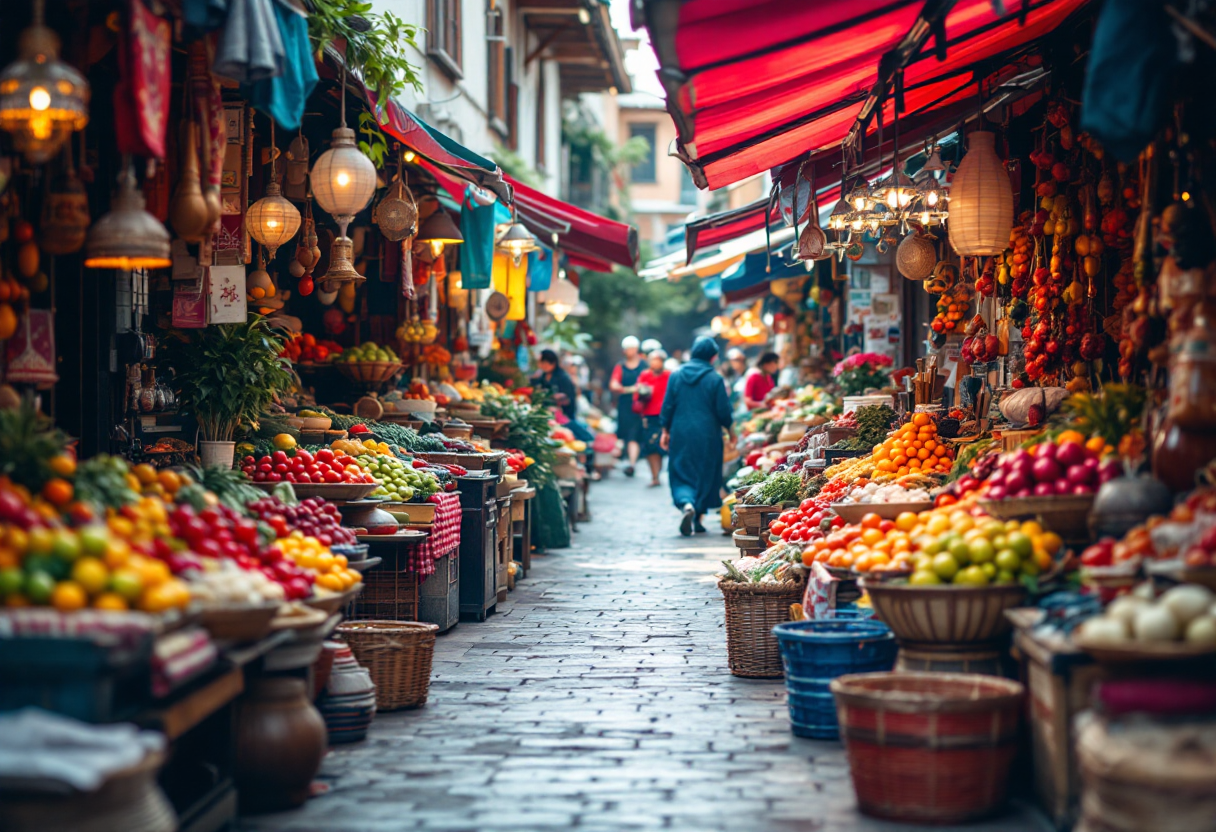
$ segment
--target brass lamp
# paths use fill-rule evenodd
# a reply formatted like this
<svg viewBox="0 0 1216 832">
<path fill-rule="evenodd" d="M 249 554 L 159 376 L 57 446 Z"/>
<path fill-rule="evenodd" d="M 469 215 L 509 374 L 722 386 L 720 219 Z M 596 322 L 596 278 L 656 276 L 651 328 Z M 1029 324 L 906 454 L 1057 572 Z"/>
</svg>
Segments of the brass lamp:
<svg viewBox="0 0 1216 832">
<path fill-rule="evenodd" d="M 54 156 L 73 132 L 84 128 L 88 121 L 89 84 L 77 70 L 59 59 L 59 37 L 44 24 L 44 0 L 35 0 L 32 25 L 21 33 L 18 44 L 19 58 L 0 73 L 0 128 L 12 134 L 14 145 L 30 163 L 44 163 Z"/>
<path fill-rule="evenodd" d="M 170 235 L 165 226 L 146 210 L 144 197 L 137 187 L 128 156 L 124 161 L 118 180 L 119 186 L 110 211 L 90 227 L 85 247 L 85 266 L 90 268 L 130 270 L 169 267 L 172 263 L 170 252 Z"/>
<path fill-rule="evenodd" d="M 499 237 L 495 247 L 511 256 L 515 264 L 519 265 L 525 255 L 531 252 L 537 251 L 541 248 L 531 233 L 516 219 L 513 209 L 512 221 L 506 228 L 505 232 Z"/>
<path fill-rule="evenodd" d="M 446 245 L 460 244 L 464 242 L 463 236 L 447 212 L 439 207 L 424 221 L 415 240 L 430 244 L 432 255 L 436 258 L 441 256 Z"/>
<path fill-rule="evenodd" d="M 295 205 L 282 196 L 281 186 L 277 178 L 275 160 L 277 150 L 274 139 L 274 123 L 272 118 L 270 143 L 271 163 L 270 179 L 266 187 L 265 196 L 249 207 L 245 219 L 247 229 L 252 237 L 267 249 L 269 257 L 272 261 L 279 247 L 294 237 L 301 224 L 301 215 Z"/>
</svg>

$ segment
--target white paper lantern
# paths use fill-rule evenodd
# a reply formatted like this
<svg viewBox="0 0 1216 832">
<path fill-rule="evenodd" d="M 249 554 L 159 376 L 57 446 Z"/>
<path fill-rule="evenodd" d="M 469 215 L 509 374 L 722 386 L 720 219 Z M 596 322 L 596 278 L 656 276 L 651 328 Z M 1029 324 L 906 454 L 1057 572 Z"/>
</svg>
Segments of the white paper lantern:
<svg viewBox="0 0 1216 832">
<path fill-rule="evenodd" d="M 301 216 L 298 209 L 282 195 L 279 183 L 273 179 L 266 185 L 266 195 L 249 207 L 246 216 L 246 227 L 255 240 L 267 248 L 269 257 L 273 259 L 278 249 L 296 235 L 301 223 Z"/>
<path fill-rule="evenodd" d="M 375 192 L 376 184 L 376 170 L 374 164 L 356 147 L 354 130 L 343 126 L 333 130 L 330 148 L 318 157 L 310 174 L 314 197 L 321 208 L 332 215 L 345 236 L 346 227 L 356 214 L 367 206 Z"/>
<path fill-rule="evenodd" d="M 951 183 L 948 229 L 950 244 L 960 256 L 988 256 L 1000 253 L 1008 246 L 1013 220 L 1013 196 L 1008 174 L 994 147 L 994 133 L 979 130 L 969 136 L 969 151 L 960 163 Z"/>
</svg>

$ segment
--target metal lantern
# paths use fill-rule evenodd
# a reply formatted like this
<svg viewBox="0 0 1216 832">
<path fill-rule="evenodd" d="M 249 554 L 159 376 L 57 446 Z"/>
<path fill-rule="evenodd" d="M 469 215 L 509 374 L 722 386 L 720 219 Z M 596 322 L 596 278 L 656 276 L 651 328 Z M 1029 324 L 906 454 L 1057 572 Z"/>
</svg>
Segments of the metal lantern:
<svg viewBox="0 0 1216 832">
<path fill-rule="evenodd" d="M 436 258 L 441 256 L 446 245 L 460 244 L 464 242 L 463 236 L 445 209 L 439 208 L 430 214 L 422 224 L 415 240 L 430 244 L 432 255 Z"/>
<path fill-rule="evenodd" d="M 932 211 L 938 210 L 940 205 L 944 207 L 948 189 L 943 178 L 947 171 L 947 167 L 942 160 L 939 147 L 934 146 L 926 163 L 917 175 L 916 180 L 916 189 L 925 209 Z M 942 179 L 938 179 L 938 174 L 942 174 Z"/>
<path fill-rule="evenodd" d="M 356 147 L 354 130 L 343 125 L 333 131 L 330 148 L 319 156 L 310 174 L 310 179 L 314 196 L 318 205 L 333 216 L 341 231 L 341 236 L 345 237 L 347 227 L 356 214 L 367 206 L 375 192 L 376 184 L 376 170 L 374 164 Z"/>
<path fill-rule="evenodd" d="M 128 158 L 124 160 L 119 179 L 119 186 L 110 211 L 95 223 L 89 231 L 85 247 L 85 267 L 128 270 L 169 267 L 172 262 L 170 254 L 170 235 L 165 226 L 146 210 L 144 197 L 136 186 L 136 180 Z"/>
<path fill-rule="evenodd" d="M 283 196 L 276 169 L 276 148 L 274 138 L 274 125 L 272 119 L 270 144 L 271 166 L 270 179 L 266 187 L 265 196 L 249 207 L 245 216 L 246 227 L 252 237 L 267 249 L 269 258 L 273 260 L 279 248 L 295 236 L 301 225 L 301 215 L 296 206 Z"/>
<path fill-rule="evenodd" d="M 512 221 L 498 238 L 495 245 L 498 250 L 511 256 L 515 264 L 519 265 L 525 255 L 531 252 L 537 251 L 541 248 L 531 233 L 513 216 Z"/>
<path fill-rule="evenodd" d="M 543 293 L 543 299 L 547 310 L 554 319 L 560 322 L 573 312 L 580 302 L 580 295 L 579 288 L 563 277 L 559 277 L 548 290 Z"/>
<path fill-rule="evenodd" d="M 899 272 L 907 279 L 921 281 L 931 275 L 937 262 L 937 253 L 930 237 L 917 233 L 910 233 L 902 240 L 897 248 L 896 259 L 896 265 Z"/>
<path fill-rule="evenodd" d="M 988 256 L 1000 253 L 1007 247 L 1013 220 L 1013 198 L 1011 184 L 1005 168 L 995 151 L 993 132 L 977 131 L 969 136 L 970 147 L 954 175 L 950 190 L 950 219 L 948 225 L 950 242 L 957 254 L 965 256 Z"/>
<path fill-rule="evenodd" d="M 59 40 L 56 34 L 44 25 L 44 0 L 35 0 L 32 25 L 21 33 L 18 44 L 18 59 L 0 72 L 0 129 L 12 134 L 14 146 L 32 163 L 44 163 L 54 156 L 73 132 L 84 128 L 88 121 L 89 85 L 76 69 L 59 60 Z"/>
</svg>

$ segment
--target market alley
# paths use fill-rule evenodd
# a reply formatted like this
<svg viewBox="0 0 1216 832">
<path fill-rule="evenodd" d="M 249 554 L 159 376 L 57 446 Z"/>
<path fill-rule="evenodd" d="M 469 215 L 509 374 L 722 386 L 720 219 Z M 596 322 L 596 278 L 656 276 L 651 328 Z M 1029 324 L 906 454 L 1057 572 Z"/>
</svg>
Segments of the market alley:
<svg viewBox="0 0 1216 832">
<path fill-rule="evenodd" d="M 242 819 L 246 832 L 395 832 L 406 829 L 491 832 L 495 830 L 888 830 L 902 828 L 858 815 L 841 746 L 795 738 L 790 734 L 782 682 L 737 679 L 726 671 L 722 599 L 713 578 L 722 560 L 738 553 L 712 521 L 709 534 L 685 540 L 676 533 L 677 516 L 662 491 L 616 475 L 593 487 L 595 517 L 579 527 L 574 547 L 544 556 L 486 623 L 464 622 L 438 640 L 429 704 L 419 710 L 378 715 L 365 742 L 331 749 L 319 777 L 330 789 L 295 812 Z M 1038 830 L 1033 820 L 1016 811 L 981 827 L 992 830 Z"/>
</svg>

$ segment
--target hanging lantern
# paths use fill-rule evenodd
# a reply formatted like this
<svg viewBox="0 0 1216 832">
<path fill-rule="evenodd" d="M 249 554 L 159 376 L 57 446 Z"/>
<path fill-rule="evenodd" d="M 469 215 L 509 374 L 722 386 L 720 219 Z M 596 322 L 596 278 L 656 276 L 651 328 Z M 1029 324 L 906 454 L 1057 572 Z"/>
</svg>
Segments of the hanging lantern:
<svg viewBox="0 0 1216 832">
<path fill-rule="evenodd" d="M 564 321 L 577 307 L 580 302 L 579 288 L 565 278 L 558 278 L 553 284 L 543 295 L 546 310 L 559 322 Z"/>
<path fill-rule="evenodd" d="M 271 164 L 270 179 L 266 187 L 265 196 L 249 207 L 245 219 L 247 229 L 252 237 L 267 249 L 269 258 L 273 260 L 279 247 L 294 237 L 301 224 L 301 216 L 298 210 L 290 201 L 283 197 L 276 169 L 276 148 L 274 138 L 274 123 L 272 118 L 270 144 Z"/>
<path fill-rule="evenodd" d="M 541 250 L 533 235 L 514 217 L 514 211 L 512 221 L 509 225 L 499 227 L 505 229 L 497 239 L 495 245 L 496 249 L 512 257 L 514 262 L 518 266 L 526 254 Z"/>
<path fill-rule="evenodd" d="M 59 37 L 44 25 L 44 0 L 35 0 L 32 25 L 21 33 L 18 43 L 18 59 L 0 72 L 0 128 L 12 135 L 15 147 L 32 163 L 44 163 L 54 156 L 73 132 L 83 129 L 88 121 L 89 86 L 84 77 L 74 68 L 59 60 Z"/>
<path fill-rule="evenodd" d="M 921 281 L 930 276 L 937 262 L 937 256 L 935 248 L 930 237 L 917 233 L 910 233 L 902 240 L 897 248 L 896 259 L 897 270 L 907 279 Z"/>
<path fill-rule="evenodd" d="M 916 196 L 916 189 L 912 180 L 904 172 L 900 171 L 892 174 L 885 182 L 883 190 L 883 202 L 893 211 L 903 210 L 909 206 Z"/>
<path fill-rule="evenodd" d="M 343 125 L 333 131 L 330 148 L 319 156 L 310 174 L 310 178 L 314 196 L 318 205 L 333 216 L 341 231 L 341 236 L 346 236 L 347 227 L 356 214 L 366 207 L 375 192 L 376 182 L 376 170 L 374 164 L 356 147 L 354 130 Z"/>
<path fill-rule="evenodd" d="M 850 212 L 848 202 L 843 199 L 839 199 L 829 217 L 828 221 L 828 225 L 831 230 L 839 232 L 847 230 L 849 223 L 849 216 Z"/>
<path fill-rule="evenodd" d="M 351 239 L 345 236 L 338 236 L 332 243 L 329 252 L 329 263 L 327 271 L 319 280 L 325 294 L 336 291 L 341 284 L 363 282 L 366 278 L 356 270 L 352 262 L 353 252 L 353 243 Z"/>
<path fill-rule="evenodd" d="M 860 212 L 869 209 L 873 204 L 873 199 L 871 195 L 870 190 L 864 178 L 859 178 L 850 192 L 847 198 L 848 201 L 855 211 Z"/>
<path fill-rule="evenodd" d="M 1013 200 L 1011 184 L 1005 168 L 994 148 L 995 134 L 978 130 L 969 137 L 970 144 L 968 152 L 959 165 L 951 184 L 949 234 L 951 245 L 960 256 L 988 256 L 1000 253 L 1007 247 L 1013 220 Z"/>
<path fill-rule="evenodd" d="M 128 270 L 167 267 L 171 265 L 169 232 L 156 218 L 146 211 L 144 197 L 137 187 L 134 173 L 131 169 L 129 157 L 125 156 L 119 177 L 119 186 L 110 211 L 93 225 L 89 231 L 85 248 L 85 267 Z"/>
<path fill-rule="evenodd" d="M 916 177 L 916 189 L 925 209 L 932 211 L 945 204 L 947 187 L 943 178 L 948 170 L 941 158 L 939 147 L 934 146 L 927 161 Z"/>
<path fill-rule="evenodd" d="M 424 221 L 415 240 L 430 244 L 432 254 L 437 260 L 442 254 L 446 245 L 460 244 L 464 242 L 463 236 L 447 212 L 439 207 Z"/>
</svg>

